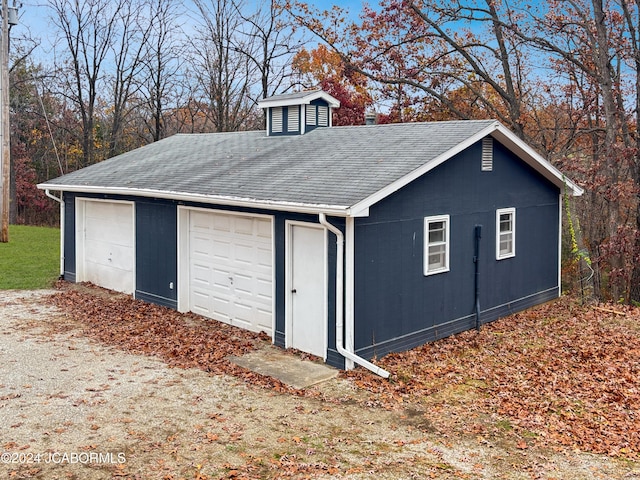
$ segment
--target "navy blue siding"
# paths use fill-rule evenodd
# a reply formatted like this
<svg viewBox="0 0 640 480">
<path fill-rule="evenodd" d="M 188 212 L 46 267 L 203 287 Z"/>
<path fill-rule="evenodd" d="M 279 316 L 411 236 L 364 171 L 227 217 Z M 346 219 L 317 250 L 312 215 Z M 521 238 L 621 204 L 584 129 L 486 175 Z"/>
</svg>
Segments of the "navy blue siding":
<svg viewBox="0 0 640 480">
<path fill-rule="evenodd" d="M 136 202 L 135 214 L 136 222 L 136 298 L 177 309 L 177 209 L 175 204 L 150 200 L 141 199 Z"/>
<path fill-rule="evenodd" d="M 369 217 L 356 219 L 355 295 L 356 351 L 367 358 L 407 349 L 475 326 L 474 226 L 483 225 L 480 256 L 480 300 L 483 322 L 491 321 L 501 316 L 556 297 L 558 293 L 558 236 L 559 190 L 496 142 L 494 146 L 494 164 L 492 172 L 481 172 L 481 145 L 476 144 L 372 207 Z M 450 215 L 450 272 L 423 276 L 424 236 L 424 216 Z M 516 207 L 516 257 L 497 261 L 495 257 L 496 225 L 496 209 Z"/>
<path fill-rule="evenodd" d="M 274 219 L 274 238 L 275 320 L 274 343 L 281 347 L 285 347 L 285 306 L 286 302 L 285 281 L 285 229 L 287 220 L 318 223 L 318 216 L 262 210 L 258 209 L 236 208 L 195 203 L 186 203 L 167 200 L 115 195 L 70 194 L 65 193 L 65 279 L 72 282 L 76 281 L 75 242 L 75 197 L 134 201 L 136 214 L 136 298 L 177 309 L 178 280 L 177 275 L 177 209 L 178 205 L 260 214 L 272 215 Z M 344 368 L 344 358 L 337 353 L 335 342 L 335 280 L 336 240 L 334 234 L 329 234 L 328 268 L 329 284 L 327 289 L 328 315 L 328 342 L 327 363 L 340 368 Z M 344 219 L 331 218 L 331 222 L 337 225 L 344 230 Z M 173 290 L 168 286 L 173 281 Z"/>
</svg>

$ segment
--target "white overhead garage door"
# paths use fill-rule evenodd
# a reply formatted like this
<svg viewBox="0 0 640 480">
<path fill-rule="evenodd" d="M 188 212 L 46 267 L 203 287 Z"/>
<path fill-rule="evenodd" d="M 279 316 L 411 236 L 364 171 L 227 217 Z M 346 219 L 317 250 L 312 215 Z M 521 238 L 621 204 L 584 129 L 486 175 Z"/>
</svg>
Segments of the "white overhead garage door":
<svg viewBox="0 0 640 480">
<path fill-rule="evenodd" d="M 189 310 L 199 314 L 256 332 L 263 331 L 272 336 L 273 324 L 273 293 L 272 222 L 270 217 L 261 217 L 196 210 L 189 210 Z"/>
<path fill-rule="evenodd" d="M 134 292 L 134 215 L 133 204 L 129 202 L 117 202 L 86 200 L 79 200 L 77 204 L 78 213 L 77 220 L 77 251 L 77 280 L 82 281 L 87 281 L 106 288 L 130 294 Z"/>
</svg>

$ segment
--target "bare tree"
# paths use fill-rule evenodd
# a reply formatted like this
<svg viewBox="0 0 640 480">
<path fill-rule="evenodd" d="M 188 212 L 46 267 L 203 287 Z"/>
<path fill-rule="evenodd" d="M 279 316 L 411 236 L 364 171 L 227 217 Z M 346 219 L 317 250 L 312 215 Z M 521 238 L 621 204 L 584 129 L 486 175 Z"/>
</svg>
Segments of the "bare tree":
<svg viewBox="0 0 640 480">
<path fill-rule="evenodd" d="M 131 145 L 124 145 L 123 130 L 131 111 L 136 105 L 132 102 L 139 88 L 139 78 L 143 73 L 144 65 L 144 59 L 157 18 L 154 11 L 149 12 L 143 11 L 148 4 L 135 1 L 128 1 L 123 4 L 116 14 L 117 20 L 117 25 L 113 32 L 114 36 L 110 49 L 113 66 L 107 78 L 110 88 L 105 97 L 108 106 L 107 113 L 107 122 L 109 126 L 107 134 L 107 155 L 111 157 L 123 152 Z"/>
<path fill-rule="evenodd" d="M 166 115 L 168 109 L 177 105 L 177 92 L 182 74 L 181 69 L 183 65 L 184 42 L 180 38 L 181 33 L 177 23 L 178 17 L 175 0 L 151 0 L 149 7 L 149 18 L 151 19 L 149 37 L 143 57 L 142 71 L 139 79 L 140 113 L 145 127 L 146 133 L 152 141 L 157 141 L 178 130 L 168 130 Z"/>
<path fill-rule="evenodd" d="M 242 20 L 232 0 L 212 0 L 211 4 L 203 0 L 194 1 L 200 15 L 200 23 L 197 36 L 192 40 L 193 52 L 192 62 L 201 96 L 209 103 L 208 115 L 214 130 L 219 132 L 240 130 L 251 110 L 250 91 L 255 67 L 249 58 L 241 53 L 239 31 Z"/>
<path fill-rule="evenodd" d="M 525 137 L 522 117 L 527 90 L 524 81 L 529 73 L 523 58 L 526 52 L 519 45 L 522 41 L 505 27 L 515 16 L 514 9 L 499 8 L 500 3 L 492 0 L 477 1 L 448 0 L 439 2 L 409 1 L 383 1 L 377 10 L 365 8 L 361 24 L 348 24 L 344 13 L 337 8 L 323 13 L 312 10 L 306 4 L 293 2 L 289 9 L 298 23 L 306 27 L 341 55 L 349 66 L 381 85 L 381 97 L 392 97 L 399 119 L 404 119 L 401 110 L 411 103 L 419 102 L 429 105 L 439 115 L 445 110 L 451 117 L 470 118 L 479 115 L 498 118 L 520 136 Z M 424 102 L 425 95 L 432 102 Z M 456 91 L 462 94 L 457 96 L 451 94 Z"/>
<path fill-rule="evenodd" d="M 244 12 L 242 4 L 235 2 L 235 7 L 243 21 L 240 31 L 241 35 L 245 39 L 235 47 L 241 52 L 248 57 L 256 68 L 259 78 L 260 98 L 266 98 L 276 93 L 281 93 L 282 84 L 291 74 L 291 65 L 293 57 L 304 43 L 303 38 L 288 25 L 284 16 L 284 8 L 274 0 L 262 0 L 258 5 L 256 10 L 252 10 L 248 13 Z"/>
<path fill-rule="evenodd" d="M 120 17 L 120 13 L 127 2 L 123 0 L 89 0 L 85 1 L 65 0 L 47 0 L 52 12 L 52 23 L 58 29 L 59 41 L 62 45 L 62 51 L 58 60 L 59 79 L 61 83 L 60 95 L 69 100 L 76 108 L 81 121 L 79 136 L 82 150 L 82 158 L 77 167 L 79 168 L 95 162 L 95 146 L 94 129 L 96 125 L 96 109 L 103 69 L 114 41 L 114 37 Z"/>
</svg>

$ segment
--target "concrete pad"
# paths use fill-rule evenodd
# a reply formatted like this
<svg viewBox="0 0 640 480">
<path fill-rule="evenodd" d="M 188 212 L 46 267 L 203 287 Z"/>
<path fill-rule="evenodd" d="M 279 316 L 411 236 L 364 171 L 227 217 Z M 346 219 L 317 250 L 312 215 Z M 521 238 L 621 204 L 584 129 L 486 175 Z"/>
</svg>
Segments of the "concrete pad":
<svg viewBox="0 0 640 480">
<path fill-rule="evenodd" d="M 335 378 L 338 374 L 338 370 L 325 364 L 321 364 L 291 356 L 276 347 L 270 346 L 266 348 L 251 352 L 239 357 L 235 356 L 227 357 L 231 362 L 260 374 L 275 378 L 292 387 L 299 389 L 303 389 L 330 379 Z"/>
</svg>

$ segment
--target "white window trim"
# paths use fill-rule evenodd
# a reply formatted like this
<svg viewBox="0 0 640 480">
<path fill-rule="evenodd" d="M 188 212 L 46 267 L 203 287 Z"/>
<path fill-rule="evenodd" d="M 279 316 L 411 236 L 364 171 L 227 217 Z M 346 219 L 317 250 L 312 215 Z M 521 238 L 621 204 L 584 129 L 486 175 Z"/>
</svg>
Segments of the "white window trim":
<svg viewBox="0 0 640 480">
<path fill-rule="evenodd" d="M 423 267 L 424 275 L 427 276 L 447 272 L 450 270 L 450 215 L 440 215 L 438 216 L 425 217 L 424 222 L 424 246 L 423 253 L 424 257 L 423 262 Z M 445 266 L 429 270 L 429 249 L 430 245 L 429 240 L 429 225 L 436 222 L 445 222 L 445 239 L 443 243 L 446 247 L 445 254 Z"/>
<path fill-rule="evenodd" d="M 510 208 L 496 209 L 496 259 L 499 260 L 515 257 L 516 253 L 516 209 L 512 207 Z M 501 254 L 500 249 L 501 232 L 500 229 L 500 216 L 504 214 L 511 214 L 512 224 L 511 234 L 512 238 L 512 248 L 510 252 L 506 254 Z"/>
</svg>

